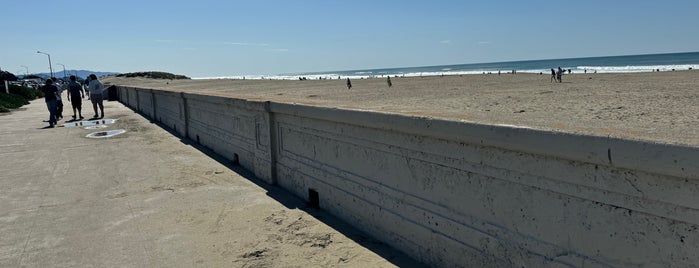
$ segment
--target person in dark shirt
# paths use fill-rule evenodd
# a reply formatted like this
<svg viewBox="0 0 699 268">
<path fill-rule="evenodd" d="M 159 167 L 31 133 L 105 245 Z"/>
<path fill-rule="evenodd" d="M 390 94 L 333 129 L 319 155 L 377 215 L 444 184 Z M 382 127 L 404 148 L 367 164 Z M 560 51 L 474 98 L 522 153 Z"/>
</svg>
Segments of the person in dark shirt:
<svg viewBox="0 0 699 268">
<path fill-rule="evenodd" d="M 53 128 L 57 122 L 56 114 L 57 112 L 57 97 L 58 91 L 57 87 L 53 85 L 53 79 L 47 79 L 45 85 L 41 89 L 44 94 L 46 104 L 50 114 L 49 119 L 49 128 Z"/>
<path fill-rule="evenodd" d="M 561 67 L 558 67 L 558 70 L 556 74 L 557 75 L 557 79 L 559 83 L 563 83 L 562 82 L 563 71 Z"/>
<path fill-rule="evenodd" d="M 552 67 L 551 70 L 551 82 L 557 81 L 556 72 Z"/>
<path fill-rule="evenodd" d="M 82 86 L 76 81 L 76 76 L 72 75 L 70 77 L 70 82 L 68 86 L 68 101 L 71 103 L 74 115 L 72 117 L 75 121 L 76 117 L 76 109 L 80 119 L 84 119 L 81 113 L 82 99 L 84 98 L 84 94 Z"/>
</svg>

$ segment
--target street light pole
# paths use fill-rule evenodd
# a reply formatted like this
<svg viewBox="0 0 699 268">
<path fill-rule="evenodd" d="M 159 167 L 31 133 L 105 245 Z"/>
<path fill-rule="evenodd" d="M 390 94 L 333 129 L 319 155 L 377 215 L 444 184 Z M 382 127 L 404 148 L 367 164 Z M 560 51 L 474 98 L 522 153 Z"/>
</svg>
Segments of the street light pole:
<svg viewBox="0 0 699 268">
<path fill-rule="evenodd" d="M 54 74 L 53 73 L 51 61 L 50 54 L 39 51 L 37 51 L 37 53 L 44 54 L 48 56 L 48 58 L 50 70 L 51 77 L 54 77 Z"/>
<path fill-rule="evenodd" d="M 25 76 L 28 76 L 28 67 L 23 65 L 20 66 L 23 67 L 26 69 Z"/>
<path fill-rule="evenodd" d="M 60 63 L 57 63 L 57 65 L 61 65 L 63 67 L 63 71 L 64 75 L 63 79 L 65 82 L 66 76 L 66 72 L 65 65 Z"/>
</svg>

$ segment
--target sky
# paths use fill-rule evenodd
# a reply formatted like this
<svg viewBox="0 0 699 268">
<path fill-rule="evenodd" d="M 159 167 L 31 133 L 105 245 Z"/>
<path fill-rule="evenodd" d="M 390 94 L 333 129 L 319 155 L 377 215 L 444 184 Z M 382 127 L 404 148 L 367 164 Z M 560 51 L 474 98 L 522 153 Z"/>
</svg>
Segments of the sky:
<svg viewBox="0 0 699 268">
<path fill-rule="evenodd" d="M 272 0 L 228 1 L 129 0 L 103 1 L 3 0 L 0 16 L 0 68 L 16 74 L 49 72 L 48 57 L 36 51 L 50 53 L 54 70 L 71 69 L 112 72 L 164 71 L 196 78 L 247 75 L 271 75 L 295 73 L 529 60 L 699 51 L 699 36 L 695 27 L 699 24 L 699 0 L 651 1 L 647 0 L 525 1 L 504 0 L 498 1 L 329 0 L 277 1 Z"/>
</svg>

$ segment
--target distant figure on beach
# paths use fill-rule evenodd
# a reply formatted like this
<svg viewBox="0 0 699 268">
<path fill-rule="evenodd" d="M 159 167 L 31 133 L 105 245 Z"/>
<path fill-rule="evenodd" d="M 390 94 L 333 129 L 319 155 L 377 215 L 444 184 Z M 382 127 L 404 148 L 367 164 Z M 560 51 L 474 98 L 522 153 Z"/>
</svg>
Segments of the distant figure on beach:
<svg viewBox="0 0 699 268">
<path fill-rule="evenodd" d="M 73 112 L 73 117 L 72 115 L 73 120 L 78 119 L 76 116 L 76 109 L 79 116 L 79 120 L 84 118 L 81 113 L 82 101 L 84 97 L 82 86 L 76 81 L 77 79 L 75 75 L 70 75 L 70 81 L 68 87 L 68 101 L 71 103 Z"/>
<path fill-rule="evenodd" d="M 557 81 L 556 75 L 556 71 L 552 68 L 551 69 L 551 77 L 550 82 L 554 82 L 554 80 Z"/>
<path fill-rule="evenodd" d="M 47 79 L 44 86 L 41 89 L 44 94 L 45 100 L 49 114 L 49 128 L 53 128 L 57 122 L 56 116 L 57 108 L 57 96 L 56 98 L 58 92 L 57 88 L 53 84 L 53 79 Z"/>
<path fill-rule="evenodd" d="M 95 74 L 90 74 L 90 83 L 88 87 L 89 88 L 90 96 L 93 107 L 95 113 L 93 117 L 95 119 L 104 117 L 103 95 L 104 87 L 102 83 L 98 80 Z M 99 117 L 97 107 L 99 106 L 101 113 L 101 117 Z"/>
<path fill-rule="evenodd" d="M 563 83 L 562 82 L 563 71 L 561 67 L 558 67 L 558 70 L 556 74 L 557 79 L 559 83 Z"/>
<path fill-rule="evenodd" d="M 347 88 L 350 89 L 352 88 L 352 86 L 351 82 L 349 78 L 347 78 L 346 83 Z"/>
<path fill-rule="evenodd" d="M 387 78 L 387 84 L 389 88 L 392 87 L 392 83 L 389 75 Z"/>
</svg>

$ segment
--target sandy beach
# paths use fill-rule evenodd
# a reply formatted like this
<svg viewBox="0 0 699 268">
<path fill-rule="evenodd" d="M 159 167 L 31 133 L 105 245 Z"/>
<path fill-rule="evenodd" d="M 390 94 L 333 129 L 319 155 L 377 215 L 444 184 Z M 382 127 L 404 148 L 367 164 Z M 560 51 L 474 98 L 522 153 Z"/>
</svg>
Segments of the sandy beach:
<svg viewBox="0 0 699 268">
<path fill-rule="evenodd" d="M 106 77 L 103 82 L 110 84 L 215 95 L 258 100 L 264 100 L 349 109 L 367 110 L 490 124 L 509 125 L 582 134 L 617 137 L 665 143 L 699 146 L 699 70 L 665 72 L 618 74 L 577 74 L 565 75 L 562 83 L 551 83 L 549 74 L 505 74 L 392 78 L 392 87 L 387 87 L 386 78 L 352 80 L 352 89 L 345 88 L 345 80 L 236 80 L 228 79 L 206 80 L 167 80 Z"/>
</svg>

